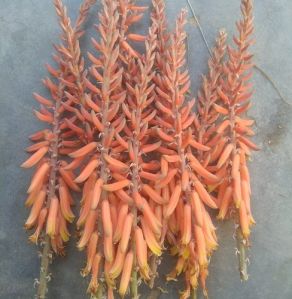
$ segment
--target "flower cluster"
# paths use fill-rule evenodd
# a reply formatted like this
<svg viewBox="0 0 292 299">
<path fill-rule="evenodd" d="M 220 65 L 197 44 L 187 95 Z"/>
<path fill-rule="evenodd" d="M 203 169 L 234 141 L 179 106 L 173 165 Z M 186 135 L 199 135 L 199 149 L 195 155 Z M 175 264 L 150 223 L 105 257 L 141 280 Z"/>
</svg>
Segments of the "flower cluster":
<svg viewBox="0 0 292 299">
<path fill-rule="evenodd" d="M 252 56 L 249 51 L 253 29 L 252 5 L 250 0 L 242 0 L 242 19 L 237 23 L 238 35 L 233 37 L 234 47 L 226 46 L 226 32 L 220 31 L 209 62 L 209 73 L 203 78 L 197 101 L 189 97 L 191 83 L 186 64 L 186 35 L 184 28 L 186 21 L 186 11 L 182 10 L 177 19 L 173 31 L 168 31 L 164 0 L 153 0 L 150 26 L 147 36 L 131 33 L 131 27 L 142 19 L 146 7 L 137 6 L 130 0 L 102 0 L 102 9 L 99 13 L 99 24 L 95 26 L 100 38 L 91 40 L 96 53 L 87 53 L 91 64 L 86 70 L 78 41 L 84 32 L 81 28 L 94 1 L 84 0 L 74 27 L 61 0 L 54 1 L 62 30 L 61 44 L 55 46 L 57 54 L 53 56 L 59 68 L 46 65 L 52 79 L 46 78 L 43 82 L 50 92 L 52 99 L 33 94 L 42 107 L 34 113 L 38 119 L 49 124 L 49 128 L 35 133 L 29 138 L 37 142 L 26 149 L 33 155 L 21 165 L 26 168 L 36 166 L 28 191 L 29 195 L 25 205 L 32 208 L 24 227 L 28 229 L 35 227 L 35 232 L 28 238 L 36 244 L 42 233 L 48 250 L 52 248 L 57 254 L 64 254 L 63 243 L 69 240 L 68 222 L 73 223 L 74 217 L 71 207 L 73 201 L 70 191 L 81 192 L 80 209 L 76 225 L 79 232 L 78 250 L 86 250 L 86 265 L 81 272 L 83 276 L 91 274 L 88 292 L 101 299 L 106 291 L 106 298 L 113 298 L 116 290 L 123 299 L 130 288 L 132 298 L 138 298 L 138 286 L 141 279 L 152 287 L 164 252 L 168 250 L 178 258 L 175 267 L 167 276 L 167 280 L 174 280 L 183 272 L 187 286 L 180 297 L 188 299 L 200 284 L 207 297 L 206 281 L 211 254 L 218 246 L 215 227 L 209 210 L 217 210 L 219 219 L 233 217 L 237 225 L 237 233 L 242 252 L 247 245 L 251 226 L 254 222 L 250 205 L 250 178 L 246 159 L 257 146 L 247 138 L 255 134 L 251 128 L 253 121 L 245 118 L 244 114 L 250 106 Z M 241 257 L 241 276 L 244 280 L 247 275 L 243 259 Z M 145 45 L 145 52 L 141 53 L 135 49 L 136 42 Z M 46 290 L 45 283 L 41 281 L 42 292 L 38 297 L 43 298 Z"/>
</svg>

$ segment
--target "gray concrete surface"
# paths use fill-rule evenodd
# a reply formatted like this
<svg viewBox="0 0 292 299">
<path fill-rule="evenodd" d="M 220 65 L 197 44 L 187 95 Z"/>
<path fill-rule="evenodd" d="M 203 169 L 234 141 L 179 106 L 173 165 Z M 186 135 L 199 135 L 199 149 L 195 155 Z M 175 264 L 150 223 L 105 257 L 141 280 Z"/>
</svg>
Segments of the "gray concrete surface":
<svg viewBox="0 0 292 299">
<path fill-rule="evenodd" d="M 217 224 L 220 246 L 212 258 L 208 283 L 210 299 L 272 299 L 277 298 L 292 299 L 292 174 L 292 134 L 291 130 L 292 80 L 292 0 L 258 0 L 255 4 L 255 25 L 257 42 L 254 48 L 256 64 L 268 73 L 282 93 L 284 100 L 280 98 L 269 82 L 255 69 L 254 81 L 255 87 L 254 104 L 249 114 L 256 119 L 256 142 L 262 147 L 262 151 L 254 155 L 254 159 L 250 165 L 252 178 L 254 215 L 257 221 L 251 237 L 252 245 L 250 252 L 250 280 L 246 283 L 241 283 L 238 276 L 234 242 L 232 236 L 234 228 L 232 223 Z M 20 299 L 33 298 L 34 293 L 33 282 L 38 275 L 39 262 L 36 248 L 27 242 L 27 236 L 22 227 L 28 212 L 24 207 L 25 192 L 30 178 L 30 173 L 19 168 L 20 163 L 27 157 L 23 150 L 29 143 L 26 136 L 40 128 L 40 124 L 32 116 L 32 107 L 37 107 L 31 96 L 32 91 L 45 92 L 39 80 L 46 75 L 43 65 L 48 61 L 52 50 L 51 44 L 57 40 L 59 31 L 51 1 L 25 0 L 0 0 L 0 193 L 0 299 Z M 83 253 L 76 252 L 74 236 L 68 248 L 67 258 L 57 258 L 52 267 L 53 277 L 48 298 L 86 298 L 85 293 L 87 282 L 79 276 L 79 271 L 83 264 Z M 239 15 L 239 0 L 208 0 L 202 1 L 190 0 L 195 7 L 208 41 L 212 46 L 217 30 L 223 27 L 231 34 L 235 29 L 234 23 Z M 192 76 L 193 90 L 196 91 L 200 83 L 200 74 L 206 71 L 208 54 L 198 31 L 194 25 L 189 24 L 187 28 L 189 35 L 189 65 Z M 180 8 L 186 6 L 186 1 L 167 1 L 167 12 L 171 25 Z M 178 298 L 177 288 L 172 283 L 168 287 L 169 293 L 159 298 Z M 79 0 L 66 0 L 70 5 L 70 11 L 73 15 L 79 5 Z M 88 23 L 89 29 L 96 20 L 95 16 L 98 9 L 96 4 Z M 82 47 L 90 49 L 89 36 L 82 41 Z M 139 26 L 136 31 L 145 31 L 146 26 Z M 170 263 L 166 262 L 162 268 L 163 273 Z"/>
</svg>

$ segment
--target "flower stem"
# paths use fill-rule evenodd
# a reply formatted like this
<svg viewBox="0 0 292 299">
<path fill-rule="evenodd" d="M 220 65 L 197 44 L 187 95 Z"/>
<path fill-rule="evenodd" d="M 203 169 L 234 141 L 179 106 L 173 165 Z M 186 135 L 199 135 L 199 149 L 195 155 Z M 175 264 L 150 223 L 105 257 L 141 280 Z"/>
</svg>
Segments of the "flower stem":
<svg viewBox="0 0 292 299">
<path fill-rule="evenodd" d="M 243 236 L 241 230 L 239 226 L 236 231 L 237 247 L 239 252 L 238 253 L 238 257 L 240 276 L 241 280 L 246 281 L 248 280 L 247 266 L 246 249 L 247 246 L 246 241 Z"/>
<path fill-rule="evenodd" d="M 130 289 L 131 287 L 131 293 L 132 299 L 137 299 L 138 297 L 138 290 L 137 275 L 137 271 L 134 269 L 133 269 L 131 277 L 131 284 Z"/>
<path fill-rule="evenodd" d="M 149 287 L 152 289 L 153 289 L 155 281 L 156 275 L 157 277 L 157 272 L 158 260 L 156 255 L 153 255 L 151 259 L 151 263 L 150 267 L 151 271 L 151 278 L 149 283 Z"/>
<path fill-rule="evenodd" d="M 46 298 L 47 288 L 48 277 L 50 258 L 51 252 L 50 243 L 50 239 L 48 235 L 45 236 L 43 251 L 42 252 L 41 264 L 40 271 L 39 287 L 38 285 L 37 298 L 40 299 L 44 299 Z"/>
<path fill-rule="evenodd" d="M 98 287 L 98 289 L 96 293 L 96 299 L 102 299 L 103 297 L 103 284 L 100 283 Z"/>
<path fill-rule="evenodd" d="M 58 89 L 58 99 L 54 108 L 54 113 L 53 130 L 52 128 L 54 138 L 51 142 L 50 148 L 51 152 L 50 160 L 51 168 L 49 179 L 49 183 L 47 201 L 46 205 L 49 208 L 51 200 L 55 194 L 56 184 L 57 171 L 58 167 L 58 155 L 59 133 L 59 116 L 60 118 L 59 110 L 63 96 L 64 89 L 64 85 L 60 82 Z M 50 236 L 45 233 L 44 242 L 44 246 L 42 254 L 41 264 L 40 271 L 39 285 L 37 293 L 37 298 L 42 299 L 46 298 L 49 267 L 51 251 L 51 245 Z"/>
<path fill-rule="evenodd" d="M 137 267 L 136 248 L 136 244 L 134 236 L 132 238 L 132 248 L 134 255 L 133 270 L 132 268 L 131 284 L 130 289 L 131 287 L 131 295 L 133 299 L 137 299 L 139 297 L 138 294 L 138 290 Z M 139 171 L 138 167 L 139 163 L 138 155 L 139 151 L 139 145 L 138 140 L 134 139 L 133 145 L 133 149 L 135 157 L 135 161 L 134 162 L 135 166 L 133 170 L 132 176 L 133 188 L 133 193 L 138 192 L 139 192 L 138 181 L 139 175 Z M 134 232 L 135 234 L 135 230 L 137 226 L 137 207 L 136 209 L 135 203 L 132 208 L 132 212 L 134 216 L 134 220 L 132 232 Z M 140 109 L 137 118 L 137 123 L 140 123 Z"/>
<path fill-rule="evenodd" d="M 240 225 L 239 225 L 236 230 L 236 235 L 238 251 L 238 256 L 239 268 L 241 280 L 246 281 L 248 278 L 247 270 L 246 253 L 246 241 L 243 236 L 241 230 Z M 232 105 L 230 109 L 230 113 L 229 116 L 231 123 L 231 140 L 234 146 L 233 153 L 234 156 L 236 152 L 236 141 L 235 120 L 235 116 L 234 105 Z M 237 220 L 239 223 L 239 214 L 237 213 L 238 220 Z"/>
<path fill-rule="evenodd" d="M 193 299 L 197 299 L 197 289 L 196 288 L 192 288 L 191 294 L 191 298 Z"/>
</svg>

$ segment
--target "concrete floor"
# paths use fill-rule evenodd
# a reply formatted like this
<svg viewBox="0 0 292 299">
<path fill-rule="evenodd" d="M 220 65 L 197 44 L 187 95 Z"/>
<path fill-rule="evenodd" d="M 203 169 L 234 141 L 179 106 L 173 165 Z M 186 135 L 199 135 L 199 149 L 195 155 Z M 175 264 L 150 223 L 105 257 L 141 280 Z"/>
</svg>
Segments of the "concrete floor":
<svg viewBox="0 0 292 299">
<path fill-rule="evenodd" d="M 255 2 L 255 25 L 257 42 L 254 48 L 256 65 L 263 69 L 273 80 L 282 95 L 282 99 L 265 77 L 257 69 L 254 76 L 255 94 L 253 100 L 254 104 L 249 114 L 256 119 L 256 141 L 263 149 L 255 155 L 250 165 L 253 185 L 253 209 L 257 224 L 252 233 L 252 246 L 250 252 L 250 280 L 246 283 L 240 283 L 235 254 L 235 246 L 232 236 L 234 228 L 232 223 L 217 224 L 220 246 L 212 258 L 208 283 L 210 298 L 223 299 L 243 298 L 248 299 L 292 299 L 292 201 L 290 197 L 292 193 L 292 129 L 291 124 L 292 84 L 292 4 L 291 0 L 268 0 Z M 32 116 L 32 108 L 37 106 L 31 95 L 33 91 L 44 92 L 39 79 L 46 75 L 43 65 L 48 61 L 52 50 L 51 44 L 57 40 L 59 30 L 51 1 L 25 0 L 0 0 L 0 7 L 0 161 L 0 188 L 1 192 L 0 211 L 0 299 L 22 299 L 33 298 L 34 294 L 33 281 L 38 275 L 39 262 L 36 248 L 27 242 L 27 236 L 22 227 L 28 212 L 23 206 L 30 173 L 19 168 L 20 163 L 27 157 L 23 150 L 29 144 L 27 136 L 40 128 L 40 124 Z M 78 253 L 75 248 L 76 239 L 72 238 L 66 259 L 57 258 L 52 267 L 53 277 L 48 298 L 86 298 L 85 293 L 87 283 L 78 273 L 84 262 L 83 253 Z M 223 27 L 231 34 L 235 29 L 234 23 L 239 15 L 239 0 L 211 0 L 199 1 L 191 0 L 196 10 L 208 41 L 212 46 L 217 30 Z M 189 67 L 191 71 L 194 92 L 200 84 L 200 74 L 206 71 L 208 55 L 198 30 L 191 20 L 187 27 L 189 37 Z M 167 1 L 167 12 L 171 25 L 180 8 L 187 5 L 185 1 Z M 177 290 L 171 283 L 168 287 L 169 293 L 159 298 L 178 298 Z M 66 0 L 73 15 L 79 5 L 79 0 Z M 87 26 L 92 28 L 98 8 L 96 4 Z M 91 49 L 88 35 L 82 42 L 82 47 Z M 146 26 L 140 26 L 137 31 L 145 31 Z M 165 273 L 166 264 L 161 270 Z M 144 5 L 150 0 L 143 0 Z M 94 34 L 91 28 L 89 35 Z"/>
</svg>

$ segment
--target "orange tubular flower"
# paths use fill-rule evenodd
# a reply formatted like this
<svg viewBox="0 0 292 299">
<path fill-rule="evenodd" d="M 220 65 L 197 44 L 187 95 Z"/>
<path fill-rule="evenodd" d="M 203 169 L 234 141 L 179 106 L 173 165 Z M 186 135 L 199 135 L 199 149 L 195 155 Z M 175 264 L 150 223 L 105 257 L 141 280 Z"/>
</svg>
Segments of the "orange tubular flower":
<svg viewBox="0 0 292 299">
<path fill-rule="evenodd" d="M 250 208 L 250 180 L 249 173 L 246 162 L 246 157 L 250 155 L 251 150 L 260 150 L 257 146 L 247 138 L 251 136 L 255 134 L 250 127 L 254 122 L 245 118 L 244 113 L 250 108 L 250 100 L 252 93 L 250 80 L 253 66 L 252 59 L 253 55 L 249 53 L 249 48 L 253 43 L 251 36 L 253 32 L 253 25 L 252 4 L 252 0 L 242 0 L 241 5 L 242 19 L 237 23 L 238 35 L 233 37 L 234 47 L 228 47 L 228 59 L 223 68 L 223 76 L 217 91 L 220 101 L 218 103 L 219 111 L 224 111 L 224 122 L 221 123 L 221 134 L 227 137 L 227 141 L 217 160 L 216 168 L 220 171 L 223 169 L 226 174 L 224 183 L 220 185 L 218 193 L 219 201 L 221 203 L 218 217 L 224 219 L 232 210 L 236 210 L 235 216 L 235 220 L 238 225 L 237 234 L 237 238 L 239 249 L 239 261 L 241 278 L 245 280 L 248 278 L 246 266 L 245 248 L 248 244 L 248 240 L 250 232 L 250 226 L 255 223 Z"/>
<path fill-rule="evenodd" d="M 222 108 L 218 103 L 219 97 L 217 91 L 218 86 L 220 86 L 220 80 L 222 77 L 223 61 L 226 51 L 226 33 L 222 30 L 221 30 L 216 41 L 216 44 L 212 52 L 212 57 L 208 60 L 209 70 L 208 75 L 203 77 L 202 87 L 198 94 L 198 113 L 197 117 L 194 121 L 194 125 L 199 143 L 208 146 L 209 142 L 211 142 L 214 137 L 211 132 L 221 134 L 218 133 L 218 129 L 214 131 L 215 122 L 221 114 L 226 115 L 227 110 Z M 197 148 L 200 163 L 208 165 L 212 160 L 219 146 L 211 144 L 212 149 L 209 151 L 203 151 L 199 148 Z"/>
<path fill-rule="evenodd" d="M 134 201 L 129 195 L 128 191 L 134 182 L 126 177 L 130 170 L 130 161 L 125 154 L 129 149 L 130 138 L 125 138 L 124 129 L 126 125 L 124 108 L 129 111 L 126 101 L 126 92 L 123 87 L 124 69 L 129 61 L 140 57 L 127 40 L 142 41 L 146 38 L 139 35 L 128 35 L 128 27 L 142 18 L 141 12 L 145 9 L 133 5 L 129 0 L 112 1 L 104 0 L 103 5 L 103 10 L 99 15 L 101 23 L 96 27 L 101 37 L 100 41 L 92 40 L 94 47 L 101 54 L 98 58 L 89 52 L 89 58 L 92 63 L 90 71 L 92 82 L 85 78 L 85 85 L 90 92 L 84 96 L 86 106 L 80 112 L 89 124 L 88 131 L 93 133 L 91 140 L 87 139 L 88 144 L 69 154 L 72 158 L 77 159 L 84 157 L 82 171 L 74 182 L 84 182 L 82 205 L 80 217 L 77 223 L 79 227 L 85 226 L 81 239 L 82 241 L 86 230 L 86 220 L 90 215 L 90 211 L 99 211 L 101 206 L 101 215 L 91 233 L 102 228 L 103 250 L 100 245 L 97 250 L 100 254 L 104 253 L 107 272 L 107 282 L 109 292 L 113 286 L 114 280 L 120 274 L 123 264 L 121 255 L 127 251 L 132 229 L 132 224 L 137 217 L 135 213 L 127 215 L 128 209 L 123 209 L 123 213 L 119 216 L 119 204 L 120 200 L 128 204 Z M 78 127 L 74 127 L 79 137 L 82 129 Z M 147 133 L 146 122 L 141 134 Z M 152 150 L 149 148 L 144 148 L 144 152 Z M 86 244 L 90 237 L 86 236 Z M 147 80 L 145 87 L 149 88 Z M 147 90 L 143 89 L 141 95 Z M 141 97 L 141 102 L 145 100 Z M 121 227 L 116 227 L 119 223 Z"/>
<path fill-rule="evenodd" d="M 161 165 L 166 164 L 164 172 L 165 179 L 158 181 L 157 185 L 169 188 L 169 202 L 165 206 L 163 213 L 165 220 L 163 231 L 169 237 L 167 230 L 168 225 L 170 230 L 175 225 L 175 234 L 177 234 L 178 239 L 172 251 L 180 253 L 180 257 L 177 266 L 169 277 L 174 277 L 182 272 L 188 273 L 194 265 L 199 265 L 201 270 L 207 267 L 207 256 L 211 248 L 206 249 L 207 231 L 213 236 L 214 232 L 206 223 L 206 229 L 199 227 L 199 235 L 191 223 L 197 220 L 196 215 L 200 215 L 202 224 L 204 225 L 204 204 L 216 209 L 218 205 L 205 189 L 205 185 L 198 179 L 198 175 L 214 182 L 218 182 L 218 177 L 209 172 L 195 157 L 192 151 L 192 147 L 208 152 L 210 148 L 197 141 L 192 133 L 192 125 L 196 118 L 192 111 L 194 100 L 186 103 L 186 94 L 190 86 L 190 81 L 188 71 L 183 69 L 184 65 L 185 45 L 184 41 L 186 36 L 183 28 L 185 21 L 185 11 L 183 11 L 178 18 L 174 32 L 170 35 L 168 47 L 163 54 L 166 59 L 157 61 L 159 72 L 155 79 L 157 96 L 156 107 L 158 111 L 155 121 L 161 131 L 157 134 L 164 140 L 159 150 L 162 154 L 161 161 Z M 193 238 L 202 240 L 199 244 L 197 241 L 195 249 L 196 253 L 193 257 L 190 254 L 189 244 Z M 154 6 L 158 12 L 161 8 L 161 1 L 154 1 Z M 160 23 L 160 36 L 166 36 L 163 32 L 164 25 Z M 196 201 L 191 209 L 191 204 L 193 201 L 193 191 L 196 195 Z M 176 219 L 185 219 L 175 224 L 172 222 Z M 188 291 L 183 294 L 185 298 L 190 292 Z M 190 283 L 186 280 L 187 290 Z M 196 257 L 200 255 L 200 260 Z M 176 216 L 172 217 L 173 212 Z"/>
<path fill-rule="evenodd" d="M 74 221 L 72 191 L 81 192 L 80 211 L 76 224 L 79 232 L 78 249 L 86 251 L 86 260 L 81 276 L 91 276 L 87 291 L 92 297 L 113 299 L 116 291 L 123 299 L 130 290 L 132 298 L 139 298 L 138 287 L 141 279 L 153 289 L 163 251 L 167 249 L 176 259 L 175 266 L 167 276 L 168 282 L 183 274 L 186 288 L 180 293 L 180 299 L 196 297 L 197 288 L 201 286 L 204 296 L 208 297 L 206 282 L 211 255 L 218 246 L 215 227 L 209 210 L 218 210 L 217 218 L 222 220 L 233 217 L 235 221 L 241 279 L 248 278 L 245 251 L 254 219 L 251 210 L 251 187 L 247 159 L 253 150 L 260 149 L 248 138 L 255 134 L 251 127 L 255 121 L 246 118 L 245 113 L 251 105 L 252 85 L 249 81 L 252 75 L 252 56 L 249 51 L 253 29 L 252 0 L 241 0 L 242 18 L 237 24 L 238 35 L 233 37 L 233 47 L 226 47 L 226 32 L 220 31 L 208 62 L 209 72 L 203 78 L 197 101 L 190 97 L 191 80 L 186 64 L 186 10 L 182 10 L 177 19 L 173 31 L 168 32 L 164 0 L 152 0 L 151 24 L 147 35 L 130 32 L 129 28 L 140 21 L 147 7 L 136 6 L 133 0 L 102 0 L 102 7 L 98 15 L 100 23 L 95 26 L 99 39 L 91 38 L 96 54 L 87 53 L 91 64 L 86 70 L 78 41 L 84 33 L 82 26 L 95 0 L 84 0 L 74 26 L 61 0 L 53 0 L 62 31 L 60 44 L 56 45 L 54 59 L 58 67 L 45 65 L 51 77 L 44 79 L 43 83 L 51 96 L 33 95 L 41 107 L 33 115 L 50 127 L 36 132 L 29 137 L 35 143 L 25 149 L 31 155 L 20 167 L 35 168 L 27 193 L 26 205 L 31 210 L 24 225 L 26 229 L 35 229 L 28 239 L 35 244 L 44 236 L 44 245 L 37 298 L 46 298 L 48 267 L 51 252 L 64 255 L 64 245 L 70 238 L 68 225 Z M 135 49 L 135 43 L 145 44 L 145 54 Z"/>
<path fill-rule="evenodd" d="M 129 284 L 132 271 L 133 263 L 134 256 L 132 251 L 130 251 L 127 255 L 125 259 L 125 262 L 121 278 L 119 290 L 119 294 L 123 299 L 125 295 Z"/>
<path fill-rule="evenodd" d="M 128 134 L 125 129 L 124 139 L 127 139 L 127 147 L 129 151 L 129 160 L 131 164 L 130 179 L 132 184 L 129 195 L 134 198 L 135 204 L 132 210 L 134 216 L 133 227 L 139 225 L 137 218 L 139 213 L 144 220 L 144 225 L 147 226 L 148 240 L 147 244 L 152 252 L 154 260 L 157 254 L 161 255 L 161 248 L 159 244 L 161 225 L 154 212 L 155 206 L 165 203 L 162 197 L 157 192 L 154 186 L 155 180 L 160 179 L 159 168 L 149 166 L 159 162 L 152 159 L 154 151 L 160 146 L 161 142 L 152 138 L 151 122 L 155 116 L 155 112 L 152 105 L 154 98 L 154 85 L 152 80 L 154 75 L 153 65 L 154 66 L 156 46 L 156 24 L 152 24 L 145 42 L 146 50 L 145 57 L 141 59 L 128 58 L 128 63 L 125 69 L 125 83 L 127 87 L 128 95 L 126 99 L 126 104 L 122 107 L 125 113 L 127 120 Z M 139 264 L 138 249 L 134 236 L 134 229 L 131 235 L 133 252 L 136 257 L 134 263 L 133 272 L 136 268 L 136 259 L 138 263 L 140 275 L 146 280 L 150 278 L 149 273 L 148 264 L 144 265 Z M 152 269 L 151 284 L 153 283 L 155 275 L 155 269 Z M 140 231 L 144 239 L 145 238 L 146 230 Z M 137 276 L 134 272 L 133 277 Z M 137 280 L 135 283 L 137 289 Z M 152 207 L 149 203 L 153 203 Z"/>
<path fill-rule="evenodd" d="M 50 98 L 34 93 L 35 100 L 41 105 L 39 111 L 34 111 L 35 116 L 41 121 L 50 125 L 50 129 L 44 129 L 33 134 L 29 137 L 33 141 L 38 142 L 26 149 L 33 155 L 20 166 L 27 168 L 37 166 L 28 190 L 29 196 L 26 202 L 26 206 L 32 206 L 31 212 L 25 226 L 29 229 L 35 226 L 37 230 L 29 239 L 36 244 L 42 232 L 44 235 L 44 247 L 42 257 L 42 268 L 40 272 L 40 284 L 38 290 L 38 297 L 44 298 L 47 289 L 48 261 L 51 249 L 58 254 L 63 254 L 64 249 L 63 242 L 68 241 L 69 233 L 68 233 L 66 221 L 72 222 L 74 217 L 70 208 L 72 203 L 72 199 L 68 191 L 68 187 L 78 190 L 78 186 L 73 184 L 73 178 L 71 173 L 64 170 L 59 166 L 66 163 L 60 160 L 60 155 L 65 154 L 75 146 L 78 142 L 65 139 L 74 135 L 71 130 L 64 121 L 64 107 L 68 108 L 69 114 L 75 109 L 74 106 L 79 100 L 66 99 L 66 93 L 70 93 L 74 97 L 78 98 L 75 94 L 76 81 L 72 80 L 72 76 L 80 76 L 83 71 L 83 62 L 79 46 L 79 40 L 82 35 L 82 26 L 86 19 L 89 9 L 94 1 L 85 0 L 81 6 L 75 26 L 72 27 L 70 19 L 67 15 L 66 9 L 60 0 L 55 0 L 54 3 L 62 31 L 61 44 L 55 46 L 56 52 L 54 59 L 59 67 L 57 69 L 47 63 L 46 67 L 52 79 L 48 78 L 43 80 L 44 86 L 49 90 Z M 58 180 L 60 180 L 60 185 L 56 185 Z"/>
</svg>

